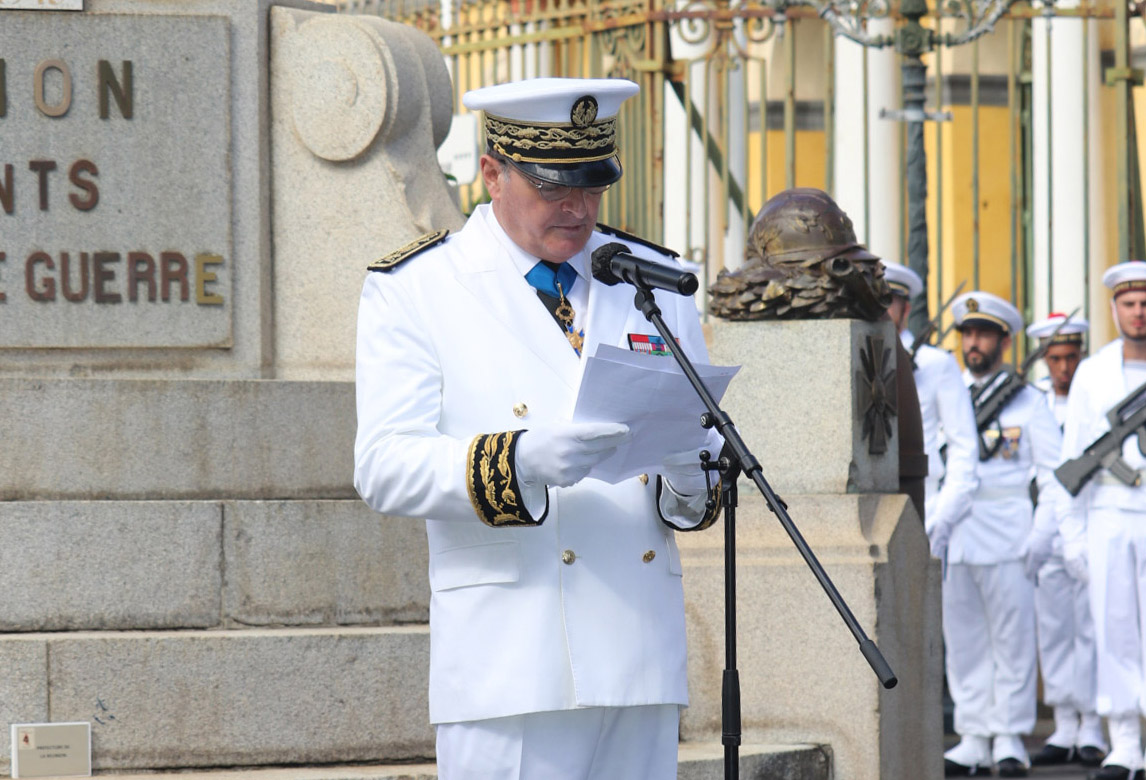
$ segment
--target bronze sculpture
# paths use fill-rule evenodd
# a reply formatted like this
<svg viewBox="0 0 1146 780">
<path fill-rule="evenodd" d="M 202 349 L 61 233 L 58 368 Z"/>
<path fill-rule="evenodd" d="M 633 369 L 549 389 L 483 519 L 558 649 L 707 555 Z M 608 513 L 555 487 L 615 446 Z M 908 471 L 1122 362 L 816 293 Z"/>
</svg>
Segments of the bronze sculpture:
<svg viewBox="0 0 1146 780">
<path fill-rule="evenodd" d="M 766 202 L 751 227 L 745 264 L 735 271 L 722 270 L 709 290 L 711 314 L 731 320 L 853 318 L 875 321 L 881 317 L 892 299 L 880 260 L 857 242 L 851 220 L 826 192 L 812 188 L 793 188 L 777 194 Z"/>
</svg>

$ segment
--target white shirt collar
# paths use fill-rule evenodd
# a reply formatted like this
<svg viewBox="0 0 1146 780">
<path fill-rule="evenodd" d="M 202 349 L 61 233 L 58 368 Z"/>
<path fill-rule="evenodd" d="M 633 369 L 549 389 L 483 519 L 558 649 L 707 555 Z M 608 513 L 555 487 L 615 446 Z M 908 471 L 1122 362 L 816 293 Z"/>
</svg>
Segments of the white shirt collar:
<svg viewBox="0 0 1146 780">
<path fill-rule="evenodd" d="M 477 208 L 490 231 L 506 252 L 519 273 L 524 276 L 539 262 L 539 258 L 526 252 L 511 239 L 500 224 L 490 204 L 484 204 Z M 583 249 L 566 261 L 577 273 L 583 284 L 588 278 L 586 271 L 587 247 Z"/>
</svg>

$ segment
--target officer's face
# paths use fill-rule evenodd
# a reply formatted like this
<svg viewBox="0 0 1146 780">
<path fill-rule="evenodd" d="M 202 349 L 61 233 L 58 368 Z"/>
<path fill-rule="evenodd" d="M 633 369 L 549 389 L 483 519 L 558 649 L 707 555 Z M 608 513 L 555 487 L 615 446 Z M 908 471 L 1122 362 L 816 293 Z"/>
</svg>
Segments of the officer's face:
<svg viewBox="0 0 1146 780">
<path fill-rule="evenodd" d="M 996 369 L 1001 362 L 1003 352 L 1010 343 L 1010 337 L 993 328 L 966 325 L 961 328 L 962 347 L 965 365 L 974 375 L 984 375 Z"/>
<path fill-rule="evenodd" d="M 902 331 L 906 327 L 909 313 L 910 315 L 911 306 L 907 298 L 897 294 L 892 296 L 892 301 L 888 308 L 888 314 L 898 331 Z"/>
<path fill-rule="evenodd" d="M 1112 304 L 1113 315 L 1123 338 L 1129 341 L 1140 342 L 1146 342 L 1146 291 L 1133 290 L 1121 293 L 1114 300 Z"/>
<path fill-rule="evenodd" d="M 1081 345 L 1076 344 L 1051 344 L 1044 355 L 1044 359 L 1052 382 L 1054 392 L 1058 395 L 1067 395 L 1075 372 L 1082 357 Z"/>
<path fill-rule="evenodd" d="M 522 173 L 488 155 L 482 155 L 481 166 L 484 182 L 492 200 L 494 212 L 501 226 L 515 243 L 525 251 L 541 259 L 557 262 L 564 262 L 584 248 L 595 226 L 602 195 L 575 188 L 565 197 L 556 201 L 547 201 Z"/>
</svg>

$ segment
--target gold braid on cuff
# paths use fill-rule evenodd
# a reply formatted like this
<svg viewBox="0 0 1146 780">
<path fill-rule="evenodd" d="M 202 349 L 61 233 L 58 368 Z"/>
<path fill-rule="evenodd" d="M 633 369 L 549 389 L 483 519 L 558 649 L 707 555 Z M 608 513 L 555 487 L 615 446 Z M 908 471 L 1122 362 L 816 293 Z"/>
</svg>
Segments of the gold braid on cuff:
<svg viewBox="0 0 1146 780">
<path fill-rule="evenodd" d="M 492 527 L 538 526 L 545 520 L 545 514 L 538 520 L 532 518 L 525 506 L 523 496 L 514 471 L 514 457 L 518 438 L 523 430 L 490 434 L 482 434 L 475 437 L 471 443 L 467 456 L 466 479 L 469 497 L 476 513 L 483 523 Z"/>
<path fill-rule="evenodd" d="M 658 474 L 655 502 L 662 522 L 675 530 L 684 532 L 705 530 L 713 525 L 719 516 L 722 508 L 722 479 L 718 481 L 708 492 L 707 502 L 712 503 L 712 509 L 707 509 L 700 522 L 692 526 L 680 526 L 661 515 L 660 502 L 662 492 L 665 488 L 666 481 Z"/>
</svg>

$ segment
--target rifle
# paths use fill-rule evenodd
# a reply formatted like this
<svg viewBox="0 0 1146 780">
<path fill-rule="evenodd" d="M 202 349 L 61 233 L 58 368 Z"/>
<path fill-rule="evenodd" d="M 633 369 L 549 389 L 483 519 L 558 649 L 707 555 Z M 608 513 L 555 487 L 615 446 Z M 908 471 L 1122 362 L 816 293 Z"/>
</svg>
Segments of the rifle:
<svg viewBox="0 0 1146 780">
<path fill-rule="evenodd" d="M 1146 383 L 1133 391 L 1106 414 L 1111 428 L 1087 447 L 1081 455 L 1060 465 L 1055 471 L 1055 475 L 1072 496 L 1077 496 L 1088 481 L 1099 469 L 1106 468 L 1117 478 L 1129 487 L 1139 487 L 1142 483 L 1142 473 L 1131 468 L 1122 457 L 1122 443 L 1130 436 L 1137 432 L 1139 450 L 1146 456 Z"/>
<path fill-rule="evenodd" d="M 1080 309 L 1076 308 L 1056 328 L 1049 337 L 1043 340 L 1039 347 L 1028 355 L 1017 372 L 1007 369 L 1001 370 L 988 382 L 972 393 L 972 400 L 975 410 L 980 449 L 980 461 L 986 461 L 996 453 L 1002 443 L 1002 436 L 998 438 L 993 446 L 987 447 L 982 435 L 996 420 L 1004 408 L 1026 384 L 1026 377 L 1033 364 L 1042 358 L 1054 338 Z"/>
<path fill-rule="evenodd" d="M 935 315 L 915 338 L 910 349 L 910 354 L 913 365 L 917 354 L 921 347 L 930 343 L 931 337 L 940 327 L 942 317 L 966 284 L 965 279 L 941 306 Z M 941 332 L 939 339 L 940 343 L 950 329 Z"/>
</svg>

